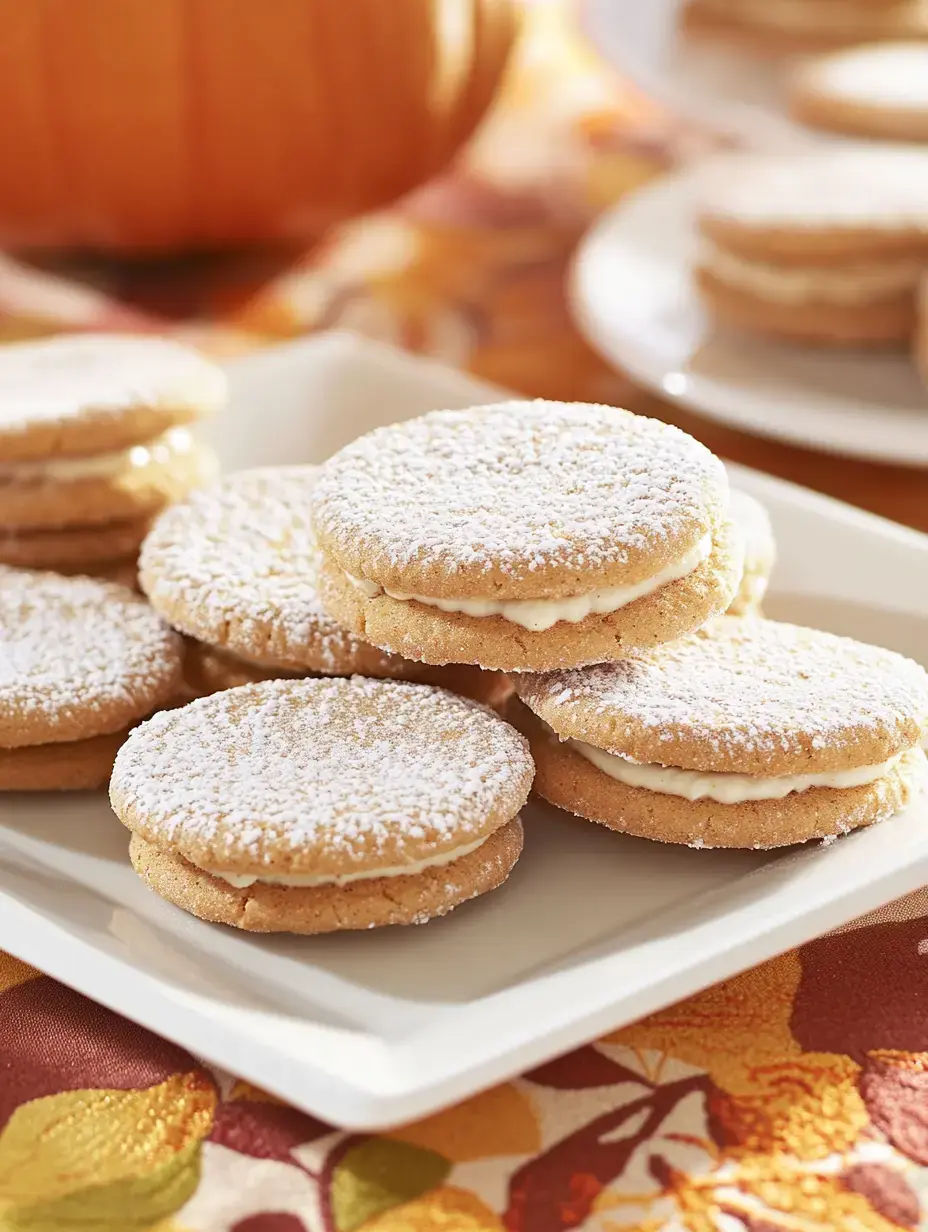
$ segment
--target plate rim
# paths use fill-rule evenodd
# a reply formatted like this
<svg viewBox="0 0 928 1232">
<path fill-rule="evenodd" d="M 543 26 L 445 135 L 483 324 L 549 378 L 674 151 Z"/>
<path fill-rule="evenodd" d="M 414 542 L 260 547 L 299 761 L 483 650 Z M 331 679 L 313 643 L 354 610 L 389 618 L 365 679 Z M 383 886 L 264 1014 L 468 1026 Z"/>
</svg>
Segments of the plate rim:
<svg viewBox="0 0 928 1232">
<path fill-rule="evenodd" d="M 826 456 L 852 458 L 871 463 L 892 465 L 916 472 L 928 468 L 928 419 L 925 427 L 926 439 L 913 456 L 876 441 L 875 446 L 840 442 L 784 426 L 782 420 L 775 415 L 765 418 L 763 423 L 745 422 L 725 408 L 720 409 L 705 392 L 705 382 L 687 382 L 681 387 L 676 383 L 664 384 L 674 371 L 666 371 L 660 376 L 641 360 L 642 348 L 623 345 L 624 335 L 590 305 L 594 297 L 589 288 L 596 276 L 595 267 L 602 264 L 604 252 L 615 245 L 614 234 L 620 227 L 623 213 L 652 199 L 689 192 L 710 165 L 738 156 L 730 153 L 713 156 L 669 171 L 629 193 L 601 214 L 585 233 L 572 256 L 565 283 L 570 314 L 582 337 L 609 366 L 624 373 L 648 392 L 708 420 L 758 439 L 774 440 Z M 928 393 L 926 389 L 925 413 L 928 417 Z M 712 383 L 720 385 L 725 383 L 713 377 Z"/>
</svg>

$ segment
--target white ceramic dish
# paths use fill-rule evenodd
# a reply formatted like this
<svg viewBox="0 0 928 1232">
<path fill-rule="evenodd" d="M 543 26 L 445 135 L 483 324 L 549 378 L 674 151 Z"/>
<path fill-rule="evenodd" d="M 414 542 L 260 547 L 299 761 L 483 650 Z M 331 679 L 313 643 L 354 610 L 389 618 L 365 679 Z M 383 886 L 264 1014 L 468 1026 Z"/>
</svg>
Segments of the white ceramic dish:
<svg viewBox="0 0 928 1232">
<path fill-rule="evenodd" d="M 928 466 L 928 394 L 906 354 L 856 352 L 790 345 L 715 328 L 703 312 L 692 283 L 691 268 L 698 244 L 694 218 L 701 183 L 734 155 L 727 154 L 664 177 L 626 198 L 597 222 L 580 245 L 573 268 L 571 299 L 575 319 L 588 340 L 604 357 L 646 387 L 705 416 L 742 430 L 829 452 L 906 465 Z"/>
<path fill-rule="evenodd" d="M 683 0 L 581 0 L 580 19 L 587 36 L 607 62 L 651 96 L 686 118 L 726 138 L 738 140 L 754 147 L 788 149 L 836 139 L 795 124 L 785 115 L 779 65 L 725 47 L 681 38 L 678 29 L 678 16 Z"/>
<path fill-rule="evenodd" d="M 156 897 L 135 877 L 126 860 L 127 837 L 102 798 L 20 797 L 0 800 L 0 945 L 81 991 L 319 1116 L 349 1127 L 380 1127 L 428 1113 L 851 918 L 928 881 L 928 802 L 883 825 L 832 844 L 775 855 L 666 848 L 621 836 L 537 806 L 526 810 L 527 851 L 506 888 L 425 927 L 313 939 L 251 937 L 201 923 Z M 275 349 L 229 365 L 236 396 L 217 438 L 228 465 L 318 459 L 363 428 L 440 406 L 486 400 L 494 392 L 453 372 L 341 335 Z M 770 610 L 928 656 L 928 539 L 800 489 L 739 469 L 734 478 L 770 507 L 783 553 Z"/>
</svg>

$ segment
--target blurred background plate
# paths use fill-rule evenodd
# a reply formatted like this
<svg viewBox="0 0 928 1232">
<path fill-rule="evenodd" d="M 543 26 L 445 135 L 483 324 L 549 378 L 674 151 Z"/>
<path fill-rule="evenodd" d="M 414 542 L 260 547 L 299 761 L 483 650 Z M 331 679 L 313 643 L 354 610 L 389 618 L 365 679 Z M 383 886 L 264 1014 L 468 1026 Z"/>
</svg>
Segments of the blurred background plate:
<svg viewBox="0 0 928 1232">
<path fill-rule="evenodd" d="M 694 218 L 699 183 L 723 162 L 723 155 L 650 184 L 605 214 L 586 236 L 577 253 L 572 275 L 571 306 L 577 323 L 589 341 L 607 360 L 645 387 L 704 416 L 740 430 L 836 454 L 913 466 L 928 466 L 928 394 L 906 355 L 803 348 L 715 329 L 703 314 L 689 274 L 697 243 Z"/>
<path fill-rule="evenodd" d="M 799 127 L 785 117 L 775 63 L 762 61 L 728 49 L 684 41 L 678 34 L 678 18 L 682 0 L 581 0 L 580 11 L 584 31 L 603 57 L 627 79 L 636 83 L 647 94 L 679 112 L 685 119 L 703 124 L 722 136 L 767 148 L 789 148 L 826 140 L 824 136 Z"/>
</svg>

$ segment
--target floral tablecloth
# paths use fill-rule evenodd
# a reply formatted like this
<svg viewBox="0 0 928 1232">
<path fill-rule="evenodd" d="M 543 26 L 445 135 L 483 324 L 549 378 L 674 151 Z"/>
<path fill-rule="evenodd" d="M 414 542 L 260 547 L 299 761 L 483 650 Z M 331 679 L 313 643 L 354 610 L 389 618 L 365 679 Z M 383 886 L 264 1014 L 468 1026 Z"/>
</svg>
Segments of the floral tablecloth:
<svg viewBox="0 0 928 1232">
<path fill-rule="evenodd" d="M 636 1229 L 642 1232 L 867 1232 L 928 1228 L 928 891 L 823 938 L 423 1122 L 375 1136 L 342 1133 L 286 1106 L 0 953 L 0 1232 L 515 1232 Z M 457 363 L 481 377 L 536 394 L 639 404 L 641 395 L 595 359 L 570 326 L 562 288 L 566 262 L 593 214 L 697 146 L 699 139 L 609 76 L 568 33 L 560 6 L 541 2 L 530 10 L 528 35 L 495 115 L 457 171 L 395 209 L 338 230 L 310 253 L 279 253 L 146 266 L 36 265 L 0 257 L 0 338 L 15 339 L 65 329 L 114 328 L 171 330 L 218 354 L 231 354 L 339 323 Z M 713 447 L 915 522 L 928 522 L 921 477 L 861 463 L 832 465 L 796 450 L 701 432 Z"/>
</svg>

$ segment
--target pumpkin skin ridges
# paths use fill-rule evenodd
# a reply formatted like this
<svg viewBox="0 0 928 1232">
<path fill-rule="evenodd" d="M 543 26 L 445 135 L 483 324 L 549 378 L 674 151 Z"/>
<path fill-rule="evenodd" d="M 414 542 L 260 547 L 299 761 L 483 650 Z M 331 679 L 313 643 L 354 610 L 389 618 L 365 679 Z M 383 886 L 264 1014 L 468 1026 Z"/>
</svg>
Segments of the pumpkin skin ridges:
<svg viewBox="0 0 928 1232">
<path fill-rule="evenodd" d="M 452 94 L 436 109 L 436 77 L 443 65 L 439 0 L 206 0 L 48 0 L 0 0 L 0 245 L 5 247 L 78 248 L 140 253 L 226 247 L 239 244 L 311 239 L 327 225 L 392 201 L 445 166 L 478 123 L 493 96 L 515 36 L 514 0 L 469 0 L 470 61 L 452 73 Z"/>
</svg>

